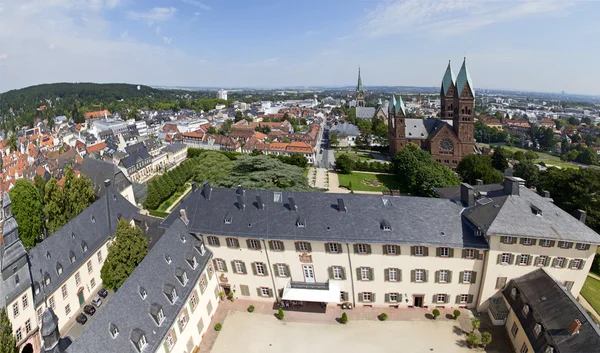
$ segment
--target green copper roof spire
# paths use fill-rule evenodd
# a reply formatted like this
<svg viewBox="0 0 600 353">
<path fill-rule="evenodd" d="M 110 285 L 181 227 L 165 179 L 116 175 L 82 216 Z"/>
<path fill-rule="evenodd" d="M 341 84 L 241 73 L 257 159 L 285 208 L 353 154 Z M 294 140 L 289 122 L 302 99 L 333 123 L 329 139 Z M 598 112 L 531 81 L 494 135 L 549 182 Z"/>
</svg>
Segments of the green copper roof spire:
<svg viewBox="0 0 600 353">
<path fill-rule="evenodd" d="M 363 91 L 363 87 L 360 73 L 360 68 L 359 66 L 358 73 L 358 82 L 356 91 L 359 92 Z"/>
<path fill-rule="evenodd" d="M 393 111 L 396 104 L 396 102 L 395 95 L 393 94 L 391 99 L 390 100 L 388 108 L 388 112 L 389 112 Z"/>
<path fill-rule="evenodd" d="M 402 111 L 402 114 L 406 117 L 405 106 L 402 99 L 401 95 L 399 95 L 398 101 L 395 108 L 396 109 L 396 113 L 397 115 L 399 111 Z"/>
<path fill-rule="evenodd" d="M 448 90 L 450 87 L 454 82 L 453 74 L 450 62 L 449 60 L 448 66 L 444 75 L 442 83 L 443 95 L 447 95 Z"/>
<path fill-rule="evenodd" d="M 461 95 L 465 85 L 468 83 L 472 95 L 475 97 L 475 94 L 471 78 L 467 69 L 466 62 L 466 58 L 465 58 L 462 65 L 456 80 L 456 84 L 458 91 L 458 95 Z"/>
</svg>

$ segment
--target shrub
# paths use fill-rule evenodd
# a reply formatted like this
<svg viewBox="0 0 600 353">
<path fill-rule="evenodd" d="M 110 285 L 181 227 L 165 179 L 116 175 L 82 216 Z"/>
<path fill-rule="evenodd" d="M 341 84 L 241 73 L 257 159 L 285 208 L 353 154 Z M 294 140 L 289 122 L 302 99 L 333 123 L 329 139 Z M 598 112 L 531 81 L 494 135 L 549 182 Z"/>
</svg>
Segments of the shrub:
<svg viewBox="0 0 600 353">
<path fill-rule="evenodd" d="M 470 348 L 472 348 L 478 345 L 479 341 L 479 336 L 473 333 L 469 333 L 467 337 L 467 343 Z"/>
<path fill-rule="evenodd" d="M 341 317 L 340 321 L 342 324 L 346 324 L 348 322 L 348 318 L 346 312 L 343 312 Z"/>
<path fill-rule="evenodd" d="M 388 316 L 386 313 L 381 313 L 378 317 L 380 321 L 384 321 L 387 320 Z"/>
<path fill-rule="evenodd" d="M 229 292 L 227 296 L 229 300 L 230 299 L 233 299 L 234 295 L 234 294 L 233 292 Z"/>
<path fill-rule="evenodd" d="M 277 315 L 277 317 L 279 320 L 283 320 L 284 316 L 284 313 L 282 308 L 279 308 Z"/>
<path fill-rule="evenodd" d="M 221 323 L 217 323 L 216 325 L 215 323 L 214 330 L 216 331 L 220 331 L 222 329 L 222 325 Z"/>
<path fill-rule="evenodd" d="M 252 313 L 255 309 L 256 308 L 252 305 L 250 305 L 247 309 L 248 312 Z"/>
<path fill-rule="evenodd" d="M 461 314 L 462 313 L 458 310 L 454 310 L 453 313 L 454 319 L 457 320 L 457 319 Z"/>
<path fill-rule="evenodd" d="M 476 318 L 473 318 L 471 324 L 472 322 L 472 328 L 473 328 L 472 332 L 473 332 L 478 329 L 479 329 L 480 325 L 480 320 Z"/>
<path fill-rule="evenodd" d="M 220 299 L 223 300 L 225 296 L 225 293 L 222 291 L 220 291 L 219 294 Z"/>
<path fill-rule="evenodd" d="M 483 346 L 484 347 L 491 343 L 492 339 L 492 336 L 490 332 L 482 332 L 481 335 L 481 343 Z"/>
<path fill-rule="evenodd" d="M 438 309 L 434 309 L 432 313 L 434 317 L 434 319 L 438 319 L 436 318 L 440 315 L 440 311 Z"/>
</svg>

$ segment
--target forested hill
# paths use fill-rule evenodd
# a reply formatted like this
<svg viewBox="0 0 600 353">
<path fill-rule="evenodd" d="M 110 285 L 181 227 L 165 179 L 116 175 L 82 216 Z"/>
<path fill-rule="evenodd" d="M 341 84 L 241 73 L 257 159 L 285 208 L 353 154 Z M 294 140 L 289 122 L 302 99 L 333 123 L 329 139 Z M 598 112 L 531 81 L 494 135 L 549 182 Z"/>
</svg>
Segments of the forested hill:
<svg viewBox="0 0 600 353">
<path fill-rule="evenodd" d="M 177 109 L 186 107 L 186 103 L 179 102 L 186 96 L 193 98 L 201 98 L 210 96 L 208 91 L 163 90 L 141 85 L 112 83 L 108 84 L 84 83 L 54 83 L 38 85 L 10 91 L 0 94 L 0 115 L 6 117 L 6 128 L 12 129 L 16 126 L 30 125 L 36 116 L 38 107 L 45 105 L 46 109 L 43 113 L 44 118 L 62 115 L 81 121 L 84 112 L 107 109 L 112 112 L 143 108 L 158 109 Z M 13 113 L 8 114 L 12 107 Z"/>
</svg>

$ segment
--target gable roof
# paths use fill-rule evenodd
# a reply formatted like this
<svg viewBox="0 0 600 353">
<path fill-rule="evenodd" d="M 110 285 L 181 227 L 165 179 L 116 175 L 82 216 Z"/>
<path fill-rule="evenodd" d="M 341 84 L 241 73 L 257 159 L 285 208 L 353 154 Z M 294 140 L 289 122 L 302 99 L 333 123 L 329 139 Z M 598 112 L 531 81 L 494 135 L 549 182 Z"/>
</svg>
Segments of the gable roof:
<svg viewBox="0 0 600 353">
<path fill-rule="evenodd" d="M 370 119 L 374 116 L 376 111 L 374 107 L 356 107 L 356 116 L 357 118 L 366 119 Z"/>
<path fill-rule="evenodd" d="M 129 186 L 132 185 L 131 183 L 124 174 L 115 164 L 108 162 L 92 158 L 84 158 L 81 168 L 81 172 L 91 180 L 96 197 L 100 197 L 104 194 L 105 186 L 105 180 L 110 180 L 115 189 L 121 192 Z"/>
<path fill-rule="evenodd" d="M 466 58 L 465 58 L 462 65 L 456 80 L 457 94 L 459 96 L 461 95 L 465 85 L 468 84 L 469 87 L 471 91 L 472 96 L 475 97 L 475 93 L 470 75 L 467 69 L 466 62 Z"/>
</svg>

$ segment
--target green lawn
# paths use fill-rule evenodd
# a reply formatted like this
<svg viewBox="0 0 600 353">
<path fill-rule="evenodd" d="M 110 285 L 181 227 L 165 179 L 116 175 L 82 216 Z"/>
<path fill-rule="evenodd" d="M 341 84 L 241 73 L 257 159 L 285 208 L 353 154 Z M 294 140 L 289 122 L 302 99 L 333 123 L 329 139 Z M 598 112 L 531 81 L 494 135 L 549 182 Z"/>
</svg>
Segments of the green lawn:
<svg viewBox="0 0 600 353">
<path fill-rule="evenodd" d="M 388 189 L 400 190 L 400 185 L 395 179 L 394 175 L 384 174 L 365 173 L 359 172 L 354 172 L 350 174 L 338 174 L 339 184 L 342 187 L 349 188 L 349 183 L 352 182 L 352 188 L 356 191 L 382 191 Z M 373 186 L 362 182 L 367 180 L 370 180 L 378 183 L 381 185 Z"/>
<path fill-rule="evenodd" d="M 335 158 L 336 158 L 341 155 L 344 154 L 348 155 L 349 157 L 356 161 L 362 160 L 367 161 L 373 159 L 370 154 L 370 153 L 366 152 L 362 152 L 339 150 L 338 152 L 337 149 L 334 153 Z"/>
<path fill-rule="evenodd" d="M 561 161 L 560 156 L 555 156 L 547 153 L 534 151 L 538 155 L 538 159 L 533 162 L 537 163 L 544 162 L 545 164 L 559 167 L 564 168 L 579 168 L 579 166 L 567 162 Z M 502 146 L 505 148 L 513 152 L 520 151 L 527 152 L 527 150 L 518 147 Z M 477 145 L 480 145 L 488 147 L 491 145 L 477 142 Z M 493 145 L 495 144 L 490 144 Z"/>
<path fill-rule="evenodd" d="M 158 211 L 165 212 L 184 192 L 187 193 L 192 190 L 191 189 L 187 189 L 182 192 L 177 191 L 168 198 L 167 200 L 163 201 L 156 210 Z M 185 188 L 189 188 L 188 183 L 184 184 Z"/>
<path fill-rule="evenodd" d="M 600 281 L 595 279 L 591 277 L 587 277 L 587 278 L 581 291 L 581 295 L 587 300 L 597 313 L 600 313 Z"/>
</svg>

